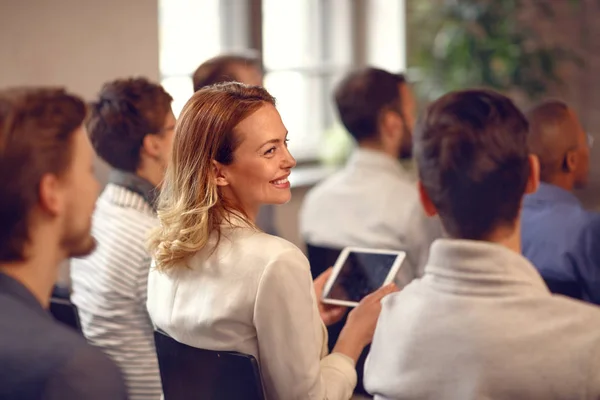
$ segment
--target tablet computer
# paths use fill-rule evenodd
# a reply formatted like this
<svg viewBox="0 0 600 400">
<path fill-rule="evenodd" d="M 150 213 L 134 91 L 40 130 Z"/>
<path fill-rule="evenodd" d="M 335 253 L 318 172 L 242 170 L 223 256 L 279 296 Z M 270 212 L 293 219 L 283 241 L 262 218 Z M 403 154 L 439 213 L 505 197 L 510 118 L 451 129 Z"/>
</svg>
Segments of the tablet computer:
<svg viewBox="0 0 600 400">
<path fill-rule="evenodd" d="M 348 247 L 342 251 L 335 264 L 330 277 L 326 283 L 324 288 L 322 301 L 326 303 L 354 307 L 367 295 L 388 284 L 393 282 L 406 256 L 406 252 L 398 251 Z"/>
</svg>

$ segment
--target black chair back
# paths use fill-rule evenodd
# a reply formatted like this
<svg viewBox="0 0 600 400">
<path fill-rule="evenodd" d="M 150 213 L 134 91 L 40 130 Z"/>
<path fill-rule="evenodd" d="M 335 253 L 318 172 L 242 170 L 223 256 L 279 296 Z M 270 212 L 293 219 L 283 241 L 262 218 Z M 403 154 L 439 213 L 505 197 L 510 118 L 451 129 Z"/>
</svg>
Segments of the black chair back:
<svg viewBox="0 0 600 400">
<path fill-rule="evenodd" d="M 49 310 L 55 320 L 56 320 L 63 324 L 68 326 L 73 329 L 82 334 L 82 330 L 78 313 L 77 307 L 67 299 L 63 298 L 56 297 L 52 297 L 50 300 Z"/>
<path fill-rule="evenodd" d="M 583 299 L 582 286 L 575 281 L 570 281 L 543 277 L 544 280 L 548 288 L 551 292 L 555 294 L 559 294 L 573 298 L 581 300 Z"/>
<path fill-rule="evenodd" d="M 313 244 L 306 244 L 307 249 L 307 253 L 313 278 L 314 279 L 330 267 L 334 265 L 336 261 L 343 249 L 312 245 Z"/>
<path fill-rule="evenodd" d="M 156 330 L 154 334 L 164 397 L 165 400 L 264 400 L 264 393 L 258 363 L 253 356 L 236 352 L 220 351 L 213 351 L 192 347 L 179 342 L 162 332 Z"/>
</svg>

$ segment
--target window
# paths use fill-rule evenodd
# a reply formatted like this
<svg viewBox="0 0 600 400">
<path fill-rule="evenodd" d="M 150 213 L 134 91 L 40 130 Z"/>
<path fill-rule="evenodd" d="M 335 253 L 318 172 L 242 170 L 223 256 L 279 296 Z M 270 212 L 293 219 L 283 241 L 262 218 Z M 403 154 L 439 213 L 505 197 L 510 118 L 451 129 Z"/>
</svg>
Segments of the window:
<svg viewBox="0 0 600 400">
<path fill-rule="evenodd" d="M 353 62 L 353 52 L 351 40 L 351 0 L 263 0 L 263 60 L 266 71 L 265 86 L 278 100 L 278 108 L 289 131 L 290 150 L 298 160 L 314 158 L 319 151 L 319 146 L 325 133 L 334 128 L 335 121 L 331 99 L 333 85 L 348 71 Z"/>
<path fill-rule="evenodd" d="M 223 50 L 219 36 L 220 29 L 219 6 L 219 0 L 203 0 L 199 1 L 181 0 L 159 0 L 159 64 L 161 76 L 161 83 L 174 98 L 173 105 L 174 114 L 177 116 L 193 92 L 191 80 L 191 75 L 201 62 L 218 54 Z"/>
<path fill-rule="evenodd" d="M 401 72 L 406 70 L 406 11 L 405 0 L 398 0 L 394 1 L 384 0 L 369 0 L 367 4 L 367 14 L 368 18 L 367 31 L 367 41 L 366 46 L 367 54 L 366 58 L 368 64 L 391 71 Z"/>
<path fill-rule="evenodd" d="M 265 87 L 277 98 L 278 108 L 289 131 L 290 150 L 300 162 L 326 157 L 335 158 L 350 142 L 337 120 L 332 101 L 334 87 L 352 67 L 368 64 L 396 71 L 405 70 L 404 0 L 159 0 L 160 14 L 160 68 L 163 86 L 174 96 L 174 110 L 177 115 L 192 93 L 191 75 L 201 62 L 222 52 L 252 49 L 260 50 L 265 71 Z"/>
</svg>

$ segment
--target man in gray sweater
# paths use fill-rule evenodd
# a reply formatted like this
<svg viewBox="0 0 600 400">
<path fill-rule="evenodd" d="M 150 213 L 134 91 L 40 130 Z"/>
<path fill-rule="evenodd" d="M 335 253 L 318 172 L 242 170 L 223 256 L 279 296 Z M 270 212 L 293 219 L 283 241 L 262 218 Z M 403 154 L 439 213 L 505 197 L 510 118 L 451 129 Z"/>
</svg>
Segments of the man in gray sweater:
<svg viewBox="0 0 600 400">
<path fill-rule="evenodd" d="M 527 143 L 528 124 L 523 115 L 508 98 L 490 91 L 472 90 L 447 94 L 429 106 L 415 132 L 415 153 L 419 171 L 421 203 L 428 215 L 439 215 L 449 238 L 433 242 L 423 278 L 410 284 L 402 291 L 385 298 L 365 372 L 365 388 L 378 399 L 600 399 L 600 309 L 568 298 L 551 294 L 536 270 L 520 253 L 520 211 L 524 194 L 534 192 L 538 185 L 539 165 L 536 157 L 529 154 Z"/>
</svg>

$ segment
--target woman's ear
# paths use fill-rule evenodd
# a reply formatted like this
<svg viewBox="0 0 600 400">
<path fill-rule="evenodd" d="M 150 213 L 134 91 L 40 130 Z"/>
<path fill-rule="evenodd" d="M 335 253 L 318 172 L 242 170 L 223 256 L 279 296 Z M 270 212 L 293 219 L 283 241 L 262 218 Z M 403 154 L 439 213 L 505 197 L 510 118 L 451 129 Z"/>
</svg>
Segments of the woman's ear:
<svg viewBox="0 0 600 400">
<path fill-rule="evenodd" d="M 421 203 L 425 213 L 428 217 L 432 217 L 437 215 L 437 210 L 435 206 L 432 202 L 421 181 L 418 181 L 418 190 Z"/>
<path fill-rule="evenodd" d="M 530 154 L 529 157 L 530 172 L 527 183 L 526 187 L 525 194 L 528 194 L 536 192 L 538 188 L 540 179 L 539 174 L 540 176 L 540 169 L 539 160 L 536 155 Z"/>
<path fill-rule="evenodd" d="M 226 170 L 225 172 L 226 167 L 217 161 L 216 160 L 212 160 L 213 168 L 213 175 L 217 186 L 226 186 L 230 185 L 226 177 Z"/>
</svg>

